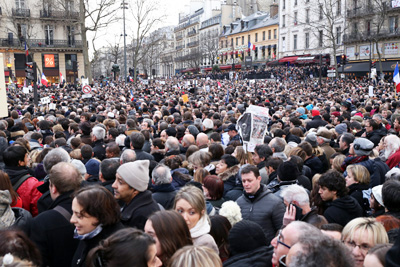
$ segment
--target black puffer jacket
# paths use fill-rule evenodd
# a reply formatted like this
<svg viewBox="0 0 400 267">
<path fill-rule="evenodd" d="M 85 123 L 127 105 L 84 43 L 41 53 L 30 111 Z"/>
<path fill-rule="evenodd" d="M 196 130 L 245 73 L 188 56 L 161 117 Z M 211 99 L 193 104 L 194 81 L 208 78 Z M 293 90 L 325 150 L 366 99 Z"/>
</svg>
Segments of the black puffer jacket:
<svg viewBox="0 0 400 267">
<path fill-rule="evenodd" d="M 337 223 L 344 226 L 350 221 L 355 218 L 363 216 L 363 211 L 361 207 L 356 200 L 352 197 L 347 195 L 347 196 L 342 197 L 335 200 L 327 203 L 327 208 L 323 214 L 329 223 Z"/>
<path fill-rule="evenodd" d="M 222 265 L 225 267 L 242 267 L 246 266 L 257 267 L 267 267 L 272 266 L 272 262 L 271 262 L 273 251 L 273 250 L 272 246 L 268 247 L 261 247 L 252 251 L 238 254 L 231 257 Z"/>
</svg>

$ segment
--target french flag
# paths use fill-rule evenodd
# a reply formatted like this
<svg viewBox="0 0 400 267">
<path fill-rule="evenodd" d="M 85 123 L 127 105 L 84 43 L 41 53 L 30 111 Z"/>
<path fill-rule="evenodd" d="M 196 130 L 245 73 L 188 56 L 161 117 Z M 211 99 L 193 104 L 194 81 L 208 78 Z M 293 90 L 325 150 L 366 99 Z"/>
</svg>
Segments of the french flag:
<svg viewBox="0 0 400 267">
<path fill-rule="evenodd" d="M 400 77 L 398 63 L 396 63 L 396 65 L 393 76 L 393 82 L 395 83 L 396 91 L 396 92 L 400 92 Z"/>
<path fill-rule="evenodd" d="M 43 74 L 45 73 L 42 73 L 41 80 L 41 84 L 45 86 L 46 88 L 48 86 L 48 82 L 45 75 Z"/>
<path fill-rule="evenodd" d="M 255 50 L 256 46 L 250 42 L 248 44 L 248 48 L 252 50 Z"/>
<path fill-rule="evenodd" d="M 27 58 L 29 54 L 28 47 L 26 41 L 25 42 L 25 54 Z"/>
</svg>

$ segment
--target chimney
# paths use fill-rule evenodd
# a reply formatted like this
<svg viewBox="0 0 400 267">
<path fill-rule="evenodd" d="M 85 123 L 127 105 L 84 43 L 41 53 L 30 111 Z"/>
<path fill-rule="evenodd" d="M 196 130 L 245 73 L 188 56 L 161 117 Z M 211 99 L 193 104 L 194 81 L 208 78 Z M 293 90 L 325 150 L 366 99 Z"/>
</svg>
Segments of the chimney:
<svg viewBox="0 0 400 267">
<path fill-rule="evenodd" d="M 272 3 L 270 6 L 270 16 L 271 18 L 276 16 L 278 13 L 279 8 L 277 3 Z"/>
</svg>

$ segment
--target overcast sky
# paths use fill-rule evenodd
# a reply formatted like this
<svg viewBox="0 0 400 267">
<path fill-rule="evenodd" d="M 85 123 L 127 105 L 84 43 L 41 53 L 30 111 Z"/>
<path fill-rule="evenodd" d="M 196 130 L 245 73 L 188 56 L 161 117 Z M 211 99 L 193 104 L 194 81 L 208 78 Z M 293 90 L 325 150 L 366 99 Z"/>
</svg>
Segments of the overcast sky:
<svg viewBox="0 0 400 267">
<path fill-rule="evenodd" d="M 166 17 L 163 23 L 156 25 L 153 30 L 166 26 L 174 26 L 178 24 L 179 16 L 179 12 L 185 12 L 189 4 L 190 0 L 158 0 L 160 4 L 160 7 L 158 11 L 159 16 L 165 15 Z M 106 29 L 102 30 L 97 34 L 96 45 L 96 49 L 113 44 L 120 42 L 123 46 L 123 24 L 122 19 L 121 21 L 110 26 Z M 127 44 L 129 43 L 133 35 L 130 31 L 134 28 L 133 23 L 129 19 L 129 13 L 127 9 L 126 16 L 126 24 Z M 88 33 L 89 47 L 89 54 L 93 54 L 93 50 L 91 44 L 91 40 L 95 33 L 90 32 Z M 122 8 L 119 15 L 122 17 Z"/>
</svg>

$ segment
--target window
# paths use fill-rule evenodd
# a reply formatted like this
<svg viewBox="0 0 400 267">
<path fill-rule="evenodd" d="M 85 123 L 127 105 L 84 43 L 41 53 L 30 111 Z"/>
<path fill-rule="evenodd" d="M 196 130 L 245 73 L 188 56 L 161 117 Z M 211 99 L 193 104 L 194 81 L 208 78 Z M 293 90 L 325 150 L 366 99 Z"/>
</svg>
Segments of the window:
<svg viewBox="0 0 400 267">
<path fill-rule="evenodd" d="M 221 41 L 221 48 L 225 47 L 223 45 L 223 41 Z"/>
<path fill-rule="evenodd" d="M 340 45 L 342 43 L 341 38 L 341 27 L 336 27 L 336 44 Z"/>
<path fill-rule="evenodd" d="M 73 65 L 72 63 L 73 61 L 77 61 L 77 55 L 75 54 L 66 54 L 65 57 L 65 67 L 67 70 L 71 70 L 73 69 Z"/>
<path fill-rule="evenodd" d="M 53 26 L 51 25 L 46 25 L 45 28 L 45 41 L 46 45 L 53 45 L 53 31 L 54 33 Z"/>
<path fill-rule="evenodd" d="M 74 10 L 74 6 L 73 1 L 68 1 L 70 0 L 66 1 L 66 11 L 73 12 Z"/>
<path fill-rule="evenodd" d="M 294 0 L 294 6 L 297 6 L 297 0 Z"/>
<path fill-rule="evenodd" d="M 242 45 L 244 45 L 244 41 L 245 37 L 243 35 L 242 37 Z"/>
<path fill-rule="evenodd" d="M 305 33 L 305 48 L 309 48 L 309 35 L 310 37 L 309 33 Z"/>
<path fill-rule="evenodd" d="M 359 34 L 358 33 L 358 24 L 359 23 L 355 22 L 354 21 L 352 31 L 353 35 Z"/>
<path fill-rule="evenodd" d="M 255 33 L 255 42 L 258 42 L 258 33 Z"/>
<path fill-rule="evenodd" d="M 251 41 L 251 38 L 249 34 L 248 36 L 248 43 L 252 42 Z"/>
<path fill-rule="evenodd" d="M 293 49 L 296 50 L 297 50 L 297 35 L 293 35 Z"/>
<path fill-rule="evenodd" d="M 24 9 L 25 7 L 25 0 L 15 0 L 15 5 L 16 9 Z"/>
<path fill-rule="evenodd" d="M 321 4 L 319 7 L 319 20 L 322 20 L 323 18 L 323 7 Z"/>
<path fill-rule="evenodd" d="M 68 42 L 68 46 L 74 46 L 75 44 L 75 28 L 72 26 L 67 26 Z"/>
<path fill-rule="evenodd" d="M 285 15 L 282 15 L 282 26 L 284 29 L 285 25 Z"/>
<path fill-rule="evenodd" d="M 286 50 L 286 46 L 285 37 L 282 37 L 282 52 L 285 52 Z"/>
<path fill-rule="evenodd" d="M 267 32 L 263 31 L 263 41 L 265 41 L 266 37 L 266 33 Z"/>
<path fill-rule="evenodd" d="M 234 41 L 232 37 L 231 39 L 231 47 L 235 46 L 234 45 Z"/>
<path fill-rule="evenodd" d="M 308 9 L 306 9 L 306 20 L 305 18 L 306 23 L 309 23 L 310 21 L 310 10 Z"/>
<path fill-rule="evenodd" d="M 270 41 L 271 37 L 271 30 L 269 30 L 268 33 L 268 38 Z"/>
<path fill-rule="evenodd" d="M 277 29 L 274 29 L 274 39 L 277 39 Z"/>
<path fill-rule="evenodd" d="M 319 32 L 319 44 L 318 42 L 319 47 L 322 47 L 323 45 L 323 32 L 321 29 Z"/>
<path fill-rule="evenodd" d="M 389 29 L 390 33 L 395 33 L 397 32 L 398 24 L 398 18 L 394 16 L 390 17 L 389 18 Z"/>
<path fill-rule="evenodd" d="M 371 21 L 366 21 L 366 26 L 365 24 L 366 28 L 366 33 L 368 36 L 372 33 L 370 32 L 371 26 Z"/>
<path fill-rule="evenodd" d="M 236 38 L 236 46 L 238 46 L 239 40 L 239 38 Z"/>
<path fill-rule="evenodd" d="M 286 2 L 286 0 L 283 0 L 282 7 L 283 10 L 285 10 Z"/>
<path fill-rule="evenodd" d="M 225 42 L 225 46 L 227 49 L 228 45 L 228 40 L 226 40 Z"/>
<path fill-rule="evenodd" d="M 341 15 L 341 0 L 337 0 L 337 2 L 336 15 L 339 16 Z"/>
<path fill-rule="evenodd" d="M 21 41 L 22 43 L 25 39 L 26 41 L 27 33 L 27 25 L 25 24 L 17 24 L 18 37 Z"/>
<path fill-rule="evenodd" d="M 294 13 L 294 25 L 297 25 L 297 14 L 299 13 L 295 12 Z"/>
</svg>

